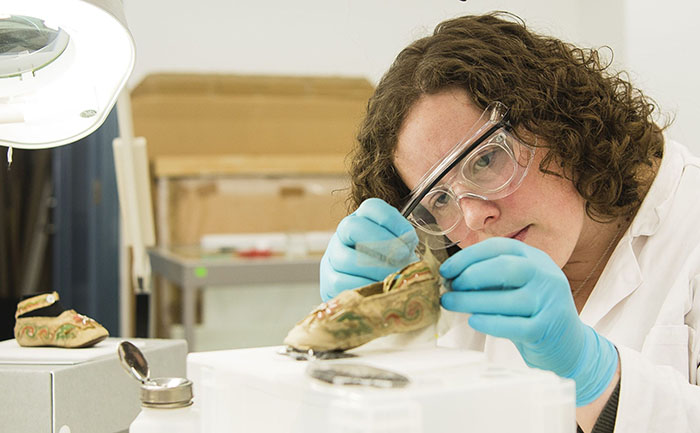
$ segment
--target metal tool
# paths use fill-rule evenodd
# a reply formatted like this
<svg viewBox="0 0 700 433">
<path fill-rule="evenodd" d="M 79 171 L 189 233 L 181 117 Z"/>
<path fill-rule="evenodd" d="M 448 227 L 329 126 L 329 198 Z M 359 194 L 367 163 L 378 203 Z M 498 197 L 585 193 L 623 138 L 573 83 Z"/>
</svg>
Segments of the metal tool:
<svg viewBox="0 0 700 433">
<path fill-rule="evenodd" d="M 314 378 L 333 385 L 348 386 L 356 386 L 382 388 L 401 388 L 407 386 L 410 382 L 408 377 L 392 371 L 362 364 L 320 363 L 312 363 L 307 367 L 306 374 Z"/>
<path fill-rule="evenodd" d="M 296 360 L 300 361 L 323 360 L 339 359 L 356 357 L 357 355 L 338 350 L 328 351 L 315 351 L 311 349 L 305 350 L 307 351 L 297 349 L 289 346 L 285 346 L 278 351 L 278 354 L 288 356 Z"/>
</svg>

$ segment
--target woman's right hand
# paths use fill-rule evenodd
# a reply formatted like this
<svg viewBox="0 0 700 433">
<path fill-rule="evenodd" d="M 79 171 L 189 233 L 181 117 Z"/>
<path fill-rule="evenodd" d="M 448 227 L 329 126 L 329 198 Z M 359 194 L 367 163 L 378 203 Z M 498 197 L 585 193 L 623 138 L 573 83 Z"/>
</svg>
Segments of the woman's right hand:
<svg viewBox="0 0 700 433">
<path fill-rule="evenodd" d="M 335 233 L 332 237 L 320 264 L 320 292 L 323 300 L 327 301 L 345 290 L 358 288 L 384 279 L 388 275 L 417 260 L 415 250 L 418 243 L 418 238 L 414 228 L 395 208 L 380 199 L 371 198 L 364 201 L 357 210 L 343 219 L 339 224 Z"/>
</svg>

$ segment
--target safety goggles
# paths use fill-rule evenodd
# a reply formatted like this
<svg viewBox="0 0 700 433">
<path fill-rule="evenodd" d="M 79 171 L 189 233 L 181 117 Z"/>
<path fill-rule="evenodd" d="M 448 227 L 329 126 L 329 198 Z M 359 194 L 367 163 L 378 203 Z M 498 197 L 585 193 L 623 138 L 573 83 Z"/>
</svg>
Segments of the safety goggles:
<svg viewBox="0 0 700 433">
<path fill-rule="evenodd" d="M 512 194 L 520 185 L 526 174 L 534 155 L 534 148 L 524 143 L 512 134 L 512 129 L 507 120 L 508 108 L 498 101 L 489 105 L 464 139 L 455 146 L 422 177 L 418 184 L 411 192 L 402 213 L 414 226 L 426 234 L 425 238 L 429 246 L 434 249 L 446 248 L 458 244 L 469 235 L 460 201 L 464 198 L 474 198 L 484 200 L 496 200 Z"/>
</svg>

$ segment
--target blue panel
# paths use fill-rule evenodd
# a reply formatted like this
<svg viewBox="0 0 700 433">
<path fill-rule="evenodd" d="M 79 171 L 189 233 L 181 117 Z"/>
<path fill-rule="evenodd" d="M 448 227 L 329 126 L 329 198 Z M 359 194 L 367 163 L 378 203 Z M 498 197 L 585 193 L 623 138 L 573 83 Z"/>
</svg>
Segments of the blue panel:
<svg viewBox="0 0 700 433">
<path fill-rule="evenodd" d="M 95 319 L 108 329 L 112 336 L 117 336 L 119 329 L 119 212 L 112 147 L 112 141 L 118 134 L 116 110 L 113 110 L 103 125 L 91 135 L 75 143 L 53 149 L 53 170 L 56 205 L 54 212 L 55 231 L 53 247 L 53 271 L 54 287 L 59 293 L 64 304 Z"/>
</svg>

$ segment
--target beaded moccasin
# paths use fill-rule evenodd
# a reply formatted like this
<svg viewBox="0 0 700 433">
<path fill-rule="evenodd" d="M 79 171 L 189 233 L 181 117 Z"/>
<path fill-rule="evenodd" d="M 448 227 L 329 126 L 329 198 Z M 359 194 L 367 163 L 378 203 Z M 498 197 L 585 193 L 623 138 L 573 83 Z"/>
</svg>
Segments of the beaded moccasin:
<svg viewBox="0 0 700 433">
<path fill-rule="evenodd" d="M 91 346 L 105 339 L 109 334 L 107 330 L 94 320 L 73 310 L 66 310 L 56 316 L 42 316 L 38 310 L 46 308 L 57 302 L 59 298 L 57 292 L 52 292 L 31 297 L 20 302 L 15 315 L 16 321 L 14 332 L 16 340 L 21 346 L 52 346 L 70 348 L 86 347 Z"/>
<path fill-rule="evenodd" d="M 417 330 L 437 322 L 440 312 L 440 277 L 434 264 L 424 259 L 409 265 L 379 282 L 352 290 L 344 291 L 330 301 L 321 304 L 312 311 L 291 330 L 283 342 L 288 346 L 299 351 L 340 351 L 357 347 L 377 338 L 391 334 Z"/>
</svg>

